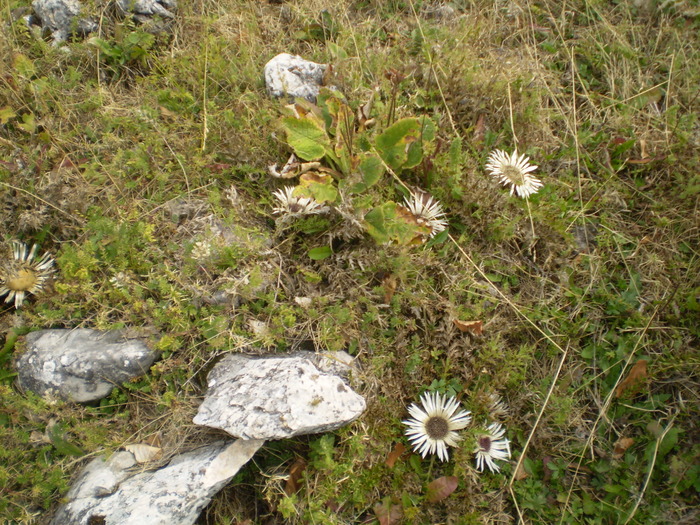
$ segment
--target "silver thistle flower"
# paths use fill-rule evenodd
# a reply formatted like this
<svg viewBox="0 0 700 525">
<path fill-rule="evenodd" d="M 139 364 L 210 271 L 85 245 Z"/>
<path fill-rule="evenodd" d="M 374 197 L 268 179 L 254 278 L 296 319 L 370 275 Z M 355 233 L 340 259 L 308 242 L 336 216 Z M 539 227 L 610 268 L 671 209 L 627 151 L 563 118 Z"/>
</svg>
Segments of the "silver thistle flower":
<svg viewBox="0 0 700 525">
<path fill-rule="evenodd" d="M 520 197 L 526 198 L 535 193 L 543 186 L 542 182 L 530 173 L 538 167 L 529 163 L 529 158 L 523 154 L 519 156 L 516 150 L 510 155 L 504 151 L 497 149 L 490 153 L 486 166 L 486 170 L 493 176 L 498 179 L 501 184 L 505 186 L 511 185 L 511 195 L 516 194 Z"/>
<path fill-rule="evenodd" d="M 281 214 L 290 217 L 325 213 L 329 211 L 328 207 L 323 205 L 312 198 L 308 197 L 298 197 L 293 195 L 295 187 L 288 186 L 283 189 L 272 192 L 278 201 L 278 206 L 272 209 L 274 214 Z"/>
<path fill-rule="evenodd" d="M 499 472 L 500 468 L 495 462 L 495 460 L 505 460 L 511 457 L 509 441 L 505 436 L 505 430 L 500 423 L 491 423 L 488 428 L 488 433 L 477 436 L 477 446 L 474 451 L 476 459 L 477 469 L 483 473 L 485 467 L 488 467 L 491 472 Z"/>
<path fill-rule="evenodd" d="M 457 442 L 461 439 L 455 431 L 465 428 L 471 420 L 470 411 L 460 411 L 455 414 L 460 405 L 454 397 L 444 398 L 438 393 L 426 393 L 421 396 L 422 409 L 413 403 L 408 409 L 412 418 L 402 422 L 409 427 L 405 432 L 415 451 L 425 458 L 429 454 L 437 454 L 441 461 L 449 460 L 447 446 L 457 446 Z"/>
<path fill-rule="evenodd" d="M 426 193 L 411 193 L 411 198 L 405 198 L 405 205 L 421 226 L 427 226 L 430 230 L 430 238 L 438 233 L 444 231 L 449 223 L 445 218 L 445 214 L 440 203 L 430 195 Z"/>
<path fill-rule="evenodd" d="M 20 308 L 27 294 L 35 295 L 42 291 L 45 283 L 52 273 L 54 261 L 49 253 L 45 253 L 38 261 L 34 261 L 38 247 L 35 243 L 29 251 L 27 245 L 18 241 L 12 241 L 13 259 L 4 268 L 0 268 L 0 297 L 6 294 L 5 304 L 14 301 L 15 308 Z"/>
</svg>

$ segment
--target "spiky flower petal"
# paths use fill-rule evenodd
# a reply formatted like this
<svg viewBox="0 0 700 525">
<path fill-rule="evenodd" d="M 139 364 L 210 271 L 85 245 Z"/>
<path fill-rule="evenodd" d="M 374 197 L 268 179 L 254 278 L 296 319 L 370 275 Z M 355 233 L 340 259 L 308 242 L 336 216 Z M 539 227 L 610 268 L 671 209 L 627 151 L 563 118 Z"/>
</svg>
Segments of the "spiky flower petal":
<svg viewBox="0 0 700 525">
<path fill-rule="evenodd" d="M 490 153 L 486 166 L 486 170 L 493 176 L 498 179 L 501 184 L 505 186 L 511 185 L 511 195 L 516 194 L 520 197 L 525 198 L 535 193 L 543 186 L 542 182 L 530 174 L 538 167 L 529 163 L 529 157 L 522 155 L 519 156 L 516 150 L 510 155 L 504 151 L 497 149 Z"/>
<path fill-rule="evenodd" d="M 27 294 L 35 295 L 42 291 L 45 283 L 53 271 L 54 259 L 46 252 L 38 261 L 34 262 L 37 250 L 36 244 L 29 250 L 26 244 L 13 240 L 12 245 L 13 259 L 0 270 L 0 297 L 7 295 L 5 303 L 14 302 L 15 308 L 20 308 Z"/>
<path fill-rule="evenodd" d="M 321 204 L 312 198 L 308 197 L 298 197 L 293 195 L 295 187 L 288 186 L 283 189 L 272 192 L 278 201 L 278 206 L 273 209 L 273 213 L 278 214 L 282 214 L 291 217 L 324 213 L 330 210 L 328 207 Z"/>
<path fill-rule="evenodd" d="M 449 460 L 447 446 L 456 446 L 461 437 L 455 432 L 466 427 L 471 420 L 470 412 L 462 410 L 455 414 L 460 405 L 454 397 L 444 398 L 438 393 L 426 393 L 421 396 L 422 408 L 412 403 L 408 410 L 412 418 L 402 422 L 409 427 L 405 432 L 415 451 L 425 458 L 429 454 L 437 454 L 441 461 Z"/>
<path fill-rule="evenodd" d="M 505 460 L 511 457 L 509 441 L 505 436 L 505 430 L 500 423 L 491 423 L 488 428 L 488 433 L 477 436 L 477 446 L 474 451 L 476 459 L 477 469 L 483 473 L 485 467 L 489 468 L 491 472 L 499 472 L 500 468 L 495 462 L 495 460 Z"/>
<path fill-rule="evenodd" d="M 421 192 L 411 193 L 411 198 L 405 198 L 405 205 L 421 226 L 427 226 L 430 230 L 430 238 L 438 233 L 445 230 L 448 224 L 445 218 L 445 214 L 440 203 L 429 194 Z"/>
</svg>

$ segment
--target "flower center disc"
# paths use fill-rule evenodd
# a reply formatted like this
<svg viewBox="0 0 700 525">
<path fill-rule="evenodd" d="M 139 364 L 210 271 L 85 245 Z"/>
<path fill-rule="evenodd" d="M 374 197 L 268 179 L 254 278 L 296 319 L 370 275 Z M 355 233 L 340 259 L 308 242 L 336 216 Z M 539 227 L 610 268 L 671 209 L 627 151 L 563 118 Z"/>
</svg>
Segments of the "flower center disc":
<svg viewBox="0 0 700 525">
<path fill-rule="evenodd" d="M 491 438 L 487 436 L 480 436 L 478 440 L 478 444 L 481 450 L 485 452 L 489 452 L 491 447 Z"/>
<path fill-rule="evenodd" d="M 22 269 L 15 275 L 7 279 L 6 284 L 7 288 L 14 291 L 26 291 L 31 289 L 37 282 L 37 276 L 34 271 L 27 269 Z"/>
<path fill-rule="evenodd" d="M 522 171 L 517 168 L 513 166 L 505 166 L 502 171 L 503 175 L 511 182 L 516 185 L 520 185 L 524 184 L 524 177 Z"/>
<path fill-rule="evenodd" d="M 447 436 L 449 429 L 448 423 L 446 419 L 442 417 L 432 416 L 434 417 L 429 418 L 425 425 L 427 434 L 430 438 L 437 439 L 442 439 Z"/>
</svg>

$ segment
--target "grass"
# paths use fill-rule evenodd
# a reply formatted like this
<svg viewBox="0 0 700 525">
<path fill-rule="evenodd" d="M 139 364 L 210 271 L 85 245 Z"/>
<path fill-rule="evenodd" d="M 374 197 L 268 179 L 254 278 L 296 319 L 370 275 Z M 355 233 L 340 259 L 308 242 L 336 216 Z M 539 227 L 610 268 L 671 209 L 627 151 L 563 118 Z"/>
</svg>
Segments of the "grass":
<svg viewBox="0 0 700 525">
<path fill-rule="evenodd" d="M 190 424 L 206 387 L 206 373 L 225 352 L 282 352 L 296 348 L 343 349 L 355 355 L 360 366 L 352 384 L 367 399 L 368 411 L 356 422 L 335 432 L 269 443 L 206 508 L 198 523 L 431 523 L 576 523 L 599 524 L 694 523 L 698 521 L 698 318 L 700 294 L 698 240 L 700 67 L 698 2 L 451 2 L 452 14 L 444 18 L 420 0 L 269 3 L 221 0 L 182 3 L 173 33 L 152 36 L 125 21 L 106 24 L 100 41 L 71 42 L 63 49 L 33 38 L 18 21 L 0 35 L 0 152 L 0 235 L 8 251 L 10 239 L 39 243 L 57 258 L 54 286 L 16 311 L 6 304 L 0 312 L 0 516 L 6 523 L 43 523 L 61 501 L 73 476 L 88 459 L 130 443 L 159 442 L 168 457 L 221 436 Z M 420 165 L 384 177 L 362 196 L 368 207 L 403 199 L 405 185 L 430 191 L 447 210 L 450 232 L 419 246 L 381 245 L 368 235 L 354 236 L 340 218 L 311 218 L 279 227 L 271 212 L 279 183 L 267 174 L 267 165 L 285 162 L 291 152 L 279 123 L 282 104 L 265 95 L 262 66 L 280 51 L 334 65 L 331 77 L 355 110 L 376 93 L 373 112 L 378 132 L 395 119 L 428 115 L 438 130 Z M 14 388 L 11 361 L 22 349 L 22 334 L 44 327 L 126 328 L 150 338 L 163 353 L 148 375 L 122 386 L 93 408 L 43 400 Z M 488 395 L 499 394 L 509 407 L 505 425 L 514 455 L 499 474 L 480 474 L 473 467 L 473 427 L 445 464 L 405 452 L 389 467 L 386 459 L 402 443 L 406 409 L 425 389 L 458 396 L 479 427 L 488 424 Z M 533 160 L 545 187 L 527 202 L 509 197 L 482 169 L 490 150 L 517 148 Z M 444 475 L 458 477 L 456 492 L 439 502 L 428 501 L 427 484 Z M 483 336 L 474 336 L 456 329 L 453 321 L 483 321 Z M 285 488 L 292 466 L 304 465 L 297 492 Z M 639 361 L 646 361 L 646 374 L 636 386 L 626 380 Z M 313 261 L 308 250 L 331 245 L 331 256 Z M 9 0 L 4 16 L 29 2 Z M 294 298 L 311 297 L 310 307 Z"/>
</svg>

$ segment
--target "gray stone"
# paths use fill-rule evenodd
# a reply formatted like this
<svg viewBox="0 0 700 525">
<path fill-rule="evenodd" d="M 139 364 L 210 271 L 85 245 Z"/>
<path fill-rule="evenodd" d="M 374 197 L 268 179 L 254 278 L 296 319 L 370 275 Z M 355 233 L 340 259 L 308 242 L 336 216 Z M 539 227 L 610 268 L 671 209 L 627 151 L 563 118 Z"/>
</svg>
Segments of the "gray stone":
<svg viewBox="0 0 700 525">
<path fill-rule="evenodd" d="M 311 102 L 315 102 L 320 89 L 323 84 L 323 77 L 328 65 L 315 63 L 287 53 L 283 53 L 276 56 L 267 63 L 264 68 L 264 73 L 267 91 L 271 96 L 276 97 L 286 96 L 303 98 Z"/>
<path fill-rule="evenodd" d="M 82 4 L 77 0 L 34 0 L 32 6 L 37 17 L 40 19 L 43 30 L 51 34 L 55 44 L 65 41 L 71 35 L 84 36 L 97 30 L 98 25 L 95 21 L 88 18 L 80 18 L 79 16 L 82 10 Z"/>
<path fill-rule="evenodd" d="M 53 329 L 33 332 L 26 336 L 27 350 L 17 359 L 18 383 L 20 387 L 34 392 L 40 395 L 52 395 L 66 400 L 78 402 L 88 402 L 98 400 L 108 395 L 116 385 L 145 374 L 158 356 L 158 352 L 149 348 L 145 343 L 138 339 L 126 339 L 123 332 L 118 330 L 105 332 L 88 329 Z"/>
<path fill-rule="evenodd" d="M 60 507 L 50 525 L 87 525 L 91 523 L 103 523 L 107 525 L 189 525 L 195 523 L 201 511 L 216 493 L 224 487 L 228 482 L 265 442 L 254 440 L 237 440 L 233 441 L 220 441 L 175 457 L 167 466 L 154 471 L 144 471 L 139 468 L 133 453 L 125 451 L 117 452 L 107 459 L 101 457 L 94 460 L 85 467 L 65 498 L 67 502 Z"/>
<path fill-rule="evenodd" d="M 176 0 L 117 0 L 116 4 L 123 12 L 132 14 L 136 20 L 142 23 L 147 22 L 151 17 L 157 16 L 162 18 L 173 19 L 174 17 L 172 10 L 176 9 L 177 5 Z"/>
<path fill-rule="evenodd" d="M 232 435 L 246 439 L 280 439 L 297 435 L 317 433 L 336 429 L 354 420 L 362 414 L 366 406 L 365 400 L 351 389 L 340 377 L 321 371 L 314 363 L 315 355 L 309 352 L 301 352 L 285 356 L 276 355 L 259 358 L 236 354 L 228 355 L 213 368 L 208 377 L 208 392 L 194 419 L 194 423 L 224 430 Z"/>
</svg>

